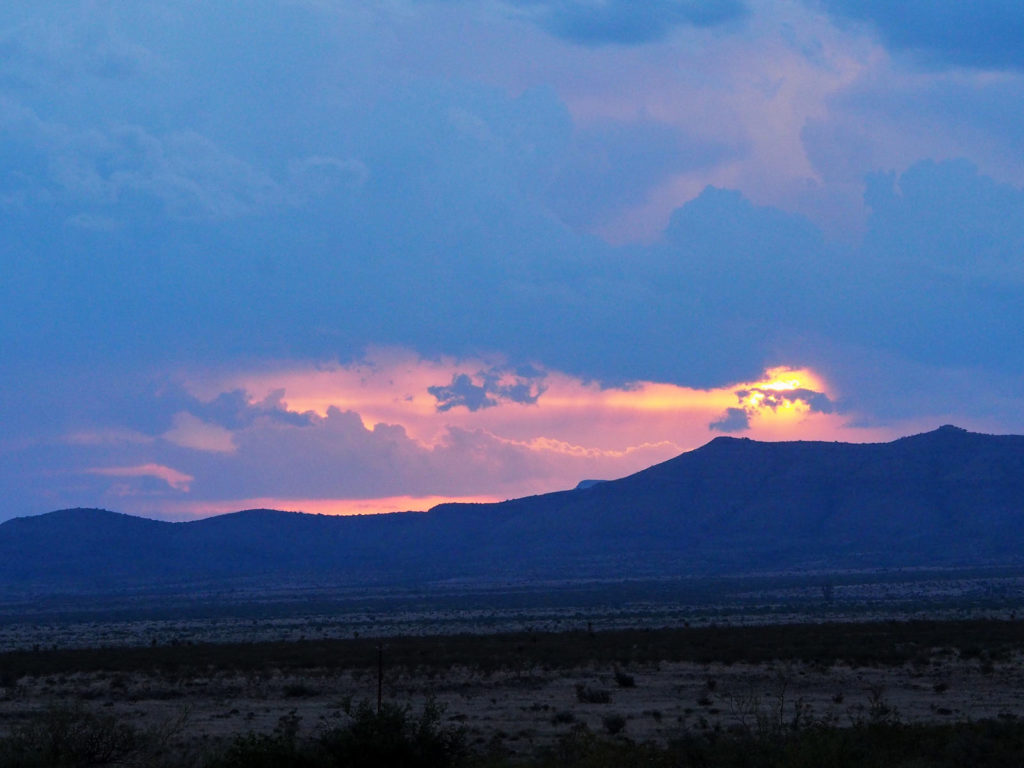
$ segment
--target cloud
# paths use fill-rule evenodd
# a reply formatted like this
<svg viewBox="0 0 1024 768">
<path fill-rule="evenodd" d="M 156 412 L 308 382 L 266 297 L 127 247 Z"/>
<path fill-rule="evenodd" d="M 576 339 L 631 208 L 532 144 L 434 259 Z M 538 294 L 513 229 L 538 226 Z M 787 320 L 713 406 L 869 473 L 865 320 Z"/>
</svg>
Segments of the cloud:
<svg viewBox="0 0 1024 768">
<path fill-rule="evenodd" d="M 217 219 L 245 215 L 281 202 L 283 194 L 277 183 L 266 174 L 227 152 L 205 136 L 191 131 L 158 136 L 138 126 L 120 126 L 104 136 L 93 136 L 89 143 L 75 141 L 62 148 L 53 159 L 53 180 L 66 192 L 89 203 L 115 203 L 139 195 L 159 202 L 168 216 L 179 219 Z"/>
<path fill-rule="evenodd" d="M 187 413 L 209 421 L 227 430 L 236 430 L 251 425 L 258 419 L 264 418 L 296 426 L 306 426 L 312 423 L 313 417 L 312 413 L 299 413 L 288 409 L 283 400 L 285 392 L 284 388 L 279 388 L 269 392 L 259 401 L 252 401 L 244 390 L 238 389 L 220 393 L 212 399 L 207 401 L 199 399 L 182 388 L 164 388 L 160 396 L 165 402 L 178 402 L 188 409 Z"/>
<path fill-rule="evenodd" d="M 892 173 L 876 173 L 867 180 L 866 201 L 873 213 L 867 246 L 886 258 L 910 263 L 972 283 L 1004 284 L 1008 281 L 1024 286 L 1024 268 L 1019 257 L 1024 247 L 1024 191 L 981 175 L 972 163 L 961 159 L 938 163 L 929 161 L 916 164 L 898 177 Z"/>
<path fill-rule="evenodd" d="M 837 410 L 836 405 L 825 391 L 819 391 L 822 385 L 816 376 L 807 371 L 797 373 L 779 367 L 766 372 L 766 381 L 747 387 L 738 388 L 734 392 L 739 407 L 728 407 L 721 417 L 709 423 L 708 428 L 714 431 L 737 432 L 750 429 L 757 419 L 768 414 L 777 415 L 784 414 L 802 420 L 812 414 L 834 414 Z M 802 385 L 806 382 L 818 387 L 817 389 Z"/>
<path fill-rule="evenodd" d="M 769 408 L 774 411 L 782 407 L 787 407 L 796 404 L 804 404 L 811 413 L 833 413 L 834 405 L 827 395 L 823 393 L 804 388 L 786 389 L 775 389 L 767 387 L 756 387 L 751 389 L 736 390 L 736 396 L 741 403 L 748 402 L 753 409 Z"/>
<path fill-rule="evenodd" d="M 603 120 L 577 127 L 558 174 L 548 191 L 553 207 L 562 219 L 572 226 L 588 231 L 599 230 L 610 218 L 636 206 L 644 204 L 652 190 L 680 175 L 708 169 L 739 156 L 741 149 L 721 139 L 689 134 L 685 127 L 649 119 L 631 120 Z"/>
<path fill-rule="evenodd" d="M 713 421 L 708 425 L 710 430 L 726 432 L 737 432 L 747 430 L 750 426 L 750 417 L 746 409 L 732 407 L 727 409 L 725 413 L 720 419 Z"/>
<path fill-rule="evenodd" d="M 122 218 L 161 215 L 180 220 L 215 220 L 241 216 L 284 204 L 287 192 L 268 174 L 224 149 L 211 139 L 191 130 L 158 135 L 139 125 L 125 124 L 76 128 L 44 117 L 28 106 L 10 102 L 0 110 L 0 125 L 10 133 L 13 147 L 3 154 L 9 163 L 8 177 L 22 178 L 31 203 L 69 206 L 68 224 L 104 232 L 120 229 Z"/>
<path fill-rule="evenodd" d="M 97 467 L 84 470 L 87 474 L 119 478 L 154 478 L 163 482 L 173 490 L 183 493 L 188 492 L 195 478 L 173 468 L 153 463 L 149 463 L 136 466 L 110 467 Z"/>
<path fill-rule="evenodd" d="M 475 411 L 483 408 L 496 406 L 499 402 L 494 398 L 488 396 L 486 387 L 482 385 L 475 385 L 468 374 L 457 374 L 453 376 L 451 384 L 447 386 L 430 386 L 427 391 L 438 400 L 437 410 L 442 412 L 461 405 L 471 411 Z"/>
<path fill-rule="evenodd" d="M 715 27 L 742 19 L 747 13 L 746 3 L 741 0 L 653 0 L 639 4 L 625 0 L 521 0 L 516 5 L 535 15 L 539 24 L 555 36 L 581 45 L 596 46 L 609 44 L 638 45 L 663 39 L 674 29 L 681 26 Z"/>
<path fill-rule="evenodd" d="M 464 373 L 453 374 L 450 385 L 444 386 L 431 386 L 426 389 L 437 401 L 437 411 L 442 412 L 461 406 L 471 411 L 497 406 L 502 401 L 528 405 L 535 404 L 546 389 L 540 382 L 544 377 L 544 373 L 528 367 L 520 370 L 526 374 L 510 376 L 497 369 L 478 372 L 474 377 Z"/>
<path fill-rule="evenodd" d="M 789 399 L 746 416 L 748 432 L 763 437 L 849 436 L 848 419 L 872 426 L 862 437 L 928 420 L 1020 425 L 1024 311 L 1021 134 L 1024 74 L 1014 68 L 908 67 L 896 49 L 947 63 L 970 61 L 955 37 L 1014 9 L 985 2 L 971 7 L 978 17 L 939 31 L 906 25 L 906 40 L 881 48 L 899 13 L 962 14 L 948 5 L 866 6 L 757 3 L 278 3 L 257 3 L 242 26 L 229 2 L 145 3 L 6 4 L 0 12 L 0 211 L 0 339 L 0 422 L 5 425 L 0 486 L 14 511 L 105 500 L 108 476 L 68 474 L 76 467 L 171 466 L 194 477 L 188 502 L 213 493 L 247 499 L 242 482 L 265 475 L 279 437 L 295 450 L 289 498 L 310 498 L 298 481 L 316 475 L 320 494 L 354 493 L 346 466 L 375 479 L 382 493 L 465 491 L 459 461 L 507 493 L 531 492 L 635 468 L 706 440 L 709 428 L 742 428 L 735 390 L 756 391 L 766 365 L 781 361 L 821 372 L 834 413 L 803 411 L 804 421 L 787 420 Z M 119 478 L 155 494 L 176 495 L 161 479 Z M 835 19 L 875 17 L 882 35 Z M 384 361 L 373 349 L 412 350 Z"/>
<path fill-rule="evenodd" d="M 838 16 L 872 23 L 888 46 L 916 54 L 929 63 L 940 66 L 961 66 L 994 69 L 1020 68 L 1024 63 L 1024 52 L 1019 41 L 1024 38 L 1024 7 L 1014 0 L 982 0 L 966 3 L 955 0 L 906 0 L 894 3 L 887 0 L 823 0 L 823 6 Z"/>
<path fill-rule="evenodd" d="M 180 412 L 175 415 L 173 427 L 162 435 L 163 438 L 179 446 L 204 451 L 227 453 L 233 452 L 236 448 L 230 431 L 218 425 L 207 423 L 187 412 Z"/>
</svg>

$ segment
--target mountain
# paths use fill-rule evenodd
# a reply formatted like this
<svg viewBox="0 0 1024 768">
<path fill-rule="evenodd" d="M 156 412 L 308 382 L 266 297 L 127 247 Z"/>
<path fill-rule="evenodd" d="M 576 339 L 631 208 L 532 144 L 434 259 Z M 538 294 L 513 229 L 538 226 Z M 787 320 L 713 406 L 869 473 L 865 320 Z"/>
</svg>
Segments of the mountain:
<svg viewBox="0 0 1024 768">
<path fill-rule="evenodd" d="M 184 523 L 159 522 L 100 510 L 65 510 L 0 524 L 0 585 L 7 594 L 157 588 L 228 588 L 263 584 L 331 587 L 466 580 L 481 582 L 669 576 L 820 569 L 1018 564 L 1024 557 L 1024 436 L 982 435 L 947 425 L 932 432 L 880 444 L 854 444 L 799 441 L 770 443 L 725 437 L 623 479 L 581 484 L 577 489 L 489 504 L 443 504 L 427 512 L 340 518 L 256 509 Z"/>
</svg>

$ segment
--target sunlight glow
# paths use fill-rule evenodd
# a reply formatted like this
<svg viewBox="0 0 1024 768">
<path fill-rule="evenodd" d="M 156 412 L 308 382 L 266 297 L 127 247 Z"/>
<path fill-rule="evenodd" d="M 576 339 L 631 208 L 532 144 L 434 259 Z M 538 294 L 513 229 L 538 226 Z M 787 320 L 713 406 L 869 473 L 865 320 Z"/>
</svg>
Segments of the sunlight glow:
<svg viewBox="0 0 1024 768">
<path fill-rule="evenodd" d="M 268 496 L 202 500 L 198 496 L 163 500 L 162 514 L 188 519 L 247 508 L 266 507 L 339 515 L 425 510 L 445 501 L 487 502 L 573 488 L 583 478 L 622 478 L 725 435 L 766 440 L 824 440 L 871 441 L 891 439 L 894 430 L 852 425 L 823 376 L 804 366 L 771 366 L 757 379 L 703 389 L 647 380 L 609 387 L 535 364 L 512 366 L 502 359 L 422 358 L 406 349 L 369 349 L 363 359 L 344 364 L 264 366 L 258 369 L 196 373 L 182 383 L 201 402 L 211 402 L 224 393 L 243 392 L 250 409 L 232 430 L 221 432 L 180 416 L 164 439 L 222 461 L 238 461 L 247 473 L 271 474 L 279 456 L 258 446 L 269 439 L 286 448 L 296 466 L 317 467 L 309 492 L 323 497 Z M 192 478 L 148 471 L 179 490 L 188 488 Z M 374 482 L 369 486 L 345 473 L 357 471 Z M 379 497 L 352 499 L 348 494 L 371 495 L 379 486 Z M 126 476 L 122 470 L 105 470 L 105 474 Z"/>
<path fill-rule="evenodd" d="M 490 503 L 505 500 L 501 497 L 489 496 L 438 496 L 392 496 L 368 499 L 346 499 L 342 498 L 306 499 L 263 497 L 233 499 L 208 502 L 204 501 L 187 502 L 165 505 L 161 508 L 170 511 L 175 518 L 182 520 L 196 519 L 250 509 L 269 509 L 335 516 L 346 516 L 393 513 L 398 512 L 424 512 L 438 505 L 446 503 Z"/>
</svg>

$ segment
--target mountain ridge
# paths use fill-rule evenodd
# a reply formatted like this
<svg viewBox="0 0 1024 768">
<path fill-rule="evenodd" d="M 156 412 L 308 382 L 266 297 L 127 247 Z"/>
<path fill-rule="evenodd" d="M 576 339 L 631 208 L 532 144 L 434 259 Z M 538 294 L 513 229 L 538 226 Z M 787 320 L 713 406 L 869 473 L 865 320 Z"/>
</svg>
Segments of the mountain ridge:
<svg viewBox="0 0 1024 768">
<path fill-rule="evenodd" d="M 809 441 L 764 442 L 721 435 L 700 447 L 626 477 L 567 490 L 487 504 L 443 503 L 426 512 L 336 517 L 255 508 L 176 524 L 103 510 L 71 509 L 0 523 L 0 583 L 7 591 L 106 590 L 173 584 L 301 580 L 357 586 L 371 584 L 424 584 L 451 579 L 520 580 L 656 577 L 830 568 L 951 566 L 1024 562 L 1024 455 L 1024 435 L 983 435 L 949 425 L 882 444 Z"/>
</svg>

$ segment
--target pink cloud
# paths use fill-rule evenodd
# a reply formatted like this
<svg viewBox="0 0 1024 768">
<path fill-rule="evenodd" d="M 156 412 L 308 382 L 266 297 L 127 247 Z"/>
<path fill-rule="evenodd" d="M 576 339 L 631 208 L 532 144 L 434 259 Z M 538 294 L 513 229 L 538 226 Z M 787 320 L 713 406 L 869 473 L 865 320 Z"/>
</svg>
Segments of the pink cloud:
<svg viewBox="0 0 1024 768">
<path fill-rule="evenodd" d="M 164 481 L 168 486 L 177 491 L 188 492 L 195 477 L 166 466 L 153 463 L 148 463 L 136 466 L 105 467 L 91 468 L 84 471 L 88 474 L 102 476 L 126 478 L 151 477 Z"/>
<path fill-rule="evenodd" d="M 234 451 L 235 447 L 231 431 L 219 425 L 207 423 L 188 412 L 180 412 L 174 415 L 172 428 L 163 434 L 163 438 L 177 445 L 197 450 L 227 453 Z"/>
</svg>

